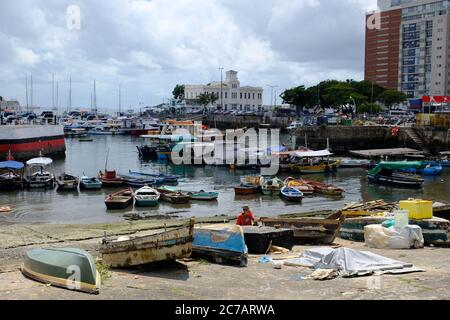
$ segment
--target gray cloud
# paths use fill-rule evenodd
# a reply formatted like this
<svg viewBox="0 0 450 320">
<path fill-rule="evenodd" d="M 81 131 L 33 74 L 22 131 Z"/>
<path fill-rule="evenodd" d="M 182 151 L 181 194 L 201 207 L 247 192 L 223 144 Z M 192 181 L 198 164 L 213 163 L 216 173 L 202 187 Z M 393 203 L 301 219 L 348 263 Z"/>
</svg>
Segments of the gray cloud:
<svg viewBox="0 0 450 320">
<path fill-rule="evenodd" d="M 263 2 L 255 0 L 179 0 L 175 1 L 159 0 L 95 0 L 64 1 L 56 0 L 18 0 L 0 2 L 0 66 L 2 73 L 0 80 L 0 95 L 25 101 L 24 78 L 32 73 L 35 81 L 35 103 L 44 107 L 51 106 L 51 74 L 60 82 L 60 95 L 61 107 L 66 107 L 69 75 L 73 78 L 73 101 L 76 106 L 89 107 L 93 80 L 97 79 L 99 106 L 114 108 L 117 104 L 117 88 L 121 83 L 124 93 L 124 105 L 137 107 L 140 102 L 147 105 L 159 103 L 168 98 L 176 83 L 204 83 L 220 78 L 219 66 L 239 70 L 242 83 L 264 86 L 269 83 L 280 85 L 279 90 L 298 84 L 310 84 L 328 78 L 363 78 L 364 13 L 376 0 L 268 0 Z M 77 4 L 81 10 L 81 30 L 67 29 L 67 6 Z"/>
</svg>

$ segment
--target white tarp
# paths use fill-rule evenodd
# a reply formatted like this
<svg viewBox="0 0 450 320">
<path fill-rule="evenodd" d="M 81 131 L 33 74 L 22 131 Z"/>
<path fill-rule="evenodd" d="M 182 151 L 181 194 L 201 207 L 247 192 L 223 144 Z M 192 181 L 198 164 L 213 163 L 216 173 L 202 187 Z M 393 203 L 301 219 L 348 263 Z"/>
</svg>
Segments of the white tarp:
<svg viewBox="0 0 450 320">
<path fill-rule="evenodd" d="M 378 271 L 385 271 L 397 269 L 406 269 L 413 268 L 412 264 L 395 260 L 366 251 L 359 251 L 347 248 L 339 248 L 335 249 L 330 247 L 320 247 L 307 250 L 298 258 L 285 260 L 285 265 L 294 265 L 310 267 L 317 269 L 330 269 L 337 270 L 341 276 L 353 276 L 369 274 Z M 412 271 L 419 271 L 421 270 L 415 269 Z"/>
<path fill-rule="evenodd" d="M 369 225 L 364 228 L 365 245 L 370 248 L 387 249 L 400 249 L 423 248 L 424 244 L 424 240 L 421 227 L 416 225 L 409 225 L 403 228 L 399 229 L 392 227 L 386 228 L 381 225 Z"/>
<path fill-rule="evenodd" d="M 51 164 L 52 164 L 53 160 L 49 158 L 44 158 L 40 157 L 42 158 L 35 158 L 28 161 L 27 162 L 26 164 L 30 166 L 47 166 Z"/>
<path fill-rule="evenodd" d="M 307 157 L 324 157 L 334 155 L 328 151 L 330 150 L 322 150 L 320 151 L 298 151 L 291 153 L 296 157 L 302 158 Z"/>
</svg>

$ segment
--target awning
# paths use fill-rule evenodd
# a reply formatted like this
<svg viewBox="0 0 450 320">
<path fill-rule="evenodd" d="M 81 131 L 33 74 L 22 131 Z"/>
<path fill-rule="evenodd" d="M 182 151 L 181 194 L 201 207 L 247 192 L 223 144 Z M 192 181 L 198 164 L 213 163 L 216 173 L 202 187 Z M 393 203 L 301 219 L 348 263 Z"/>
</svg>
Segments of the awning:
<svg viewBox="0 0 450 320">
<path fill-rule="evenodd" d="M 377 174 L 384 169 L 389 170 L 409 169 L 410 168 L 421 168 L 423 167 L 423 163 L 419 161 L 398 161 L 396 162 L 381 162 L 373 169 L 370 172 L 371 175 L 375 175 Z"/>
<path fill-rule="evenodd" d="M 35 158 L 30 160 L 25 163 L 29 166 L 47 166 L 53 163 L 53 160 L 49 158 Z"/>
<path fill-rule="evenodd" d="M 320 151 L 296 151 L 291 154 L 295 156 L 296 157 L 302 158 L 309 157 L 324 157 L 333 155 L 333 153 L 330 153 L 329 150 L 322 150 Z"/>
<path fill-rule="evenodd" d="M 0 162 L 0 169 L 14 170 L 18 170 L 23 168 L 24 166 L 25 165 L 21 162 L 13 161 L 7 161 L 3 162 Z"/>
</svg>

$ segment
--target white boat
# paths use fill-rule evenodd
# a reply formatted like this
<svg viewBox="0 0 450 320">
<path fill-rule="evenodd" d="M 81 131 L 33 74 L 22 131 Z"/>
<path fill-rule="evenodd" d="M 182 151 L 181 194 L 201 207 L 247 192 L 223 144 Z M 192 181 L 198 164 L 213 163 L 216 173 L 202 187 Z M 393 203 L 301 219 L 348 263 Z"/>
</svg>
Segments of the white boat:
<svg viewBox="0 0 450 320">
<path fill-rule="evenodd" d="M 370 164 L 370 160 L 359 159 L 343 158 L 341 161 L 340 167 L 347 168 L 362 167 L 371 165 Z"/>
<path fill-rule="evenodd" d="M 287 128 L 287 130 L 294 130 L 302 127 L 303 125 L 303 123 L 299 121 L 295 121 L 291 123 Z"/>
<path fill-rule="evenodd" d="M 50 167 L 53 162 L 51 158 L 40 157 L 36 158 L 30 160 L 26 162 L 27 168 L 27 173 L 24 179 L 26 188 L 48 188 L 53 189 L 55 184 L 55 178 L 54 174 L 46 170 L 46 168 Z"/>
<path fill-rule="evenodd" d="M 160 198 L 160 193 L 156 190 L 146 185 L 146 186 L 143 187 L 135 191 L 134 195 L 135 201 L 136 206 L 146 207 L 147 206 L 154 206 L 158 205 L 158 202 Z"/>
</svg>

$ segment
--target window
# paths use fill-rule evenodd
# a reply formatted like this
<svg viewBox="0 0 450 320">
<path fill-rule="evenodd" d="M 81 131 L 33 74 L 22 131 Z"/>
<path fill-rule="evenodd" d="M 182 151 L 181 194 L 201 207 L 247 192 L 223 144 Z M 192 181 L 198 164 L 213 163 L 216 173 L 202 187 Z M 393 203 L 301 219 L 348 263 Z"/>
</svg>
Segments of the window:
<svg viewBox="0 0 450 320">
<path fill-rule="evenodd" d="M 244 94 L 240 93 L 240 99 L 244 98 L 243 97 L 243 95 Z"/>
<path fill-rule="evenodd" d="M 228 93 L 226 91 L 225 93 L 225 99 L 229 98 L 228 97 Z"/>
<path fill-rule="evenodd" d="M 255 98 L 255 94 L 254 92 L 252 97 L 253 97 L 254 100 Z"/>
</svg>

